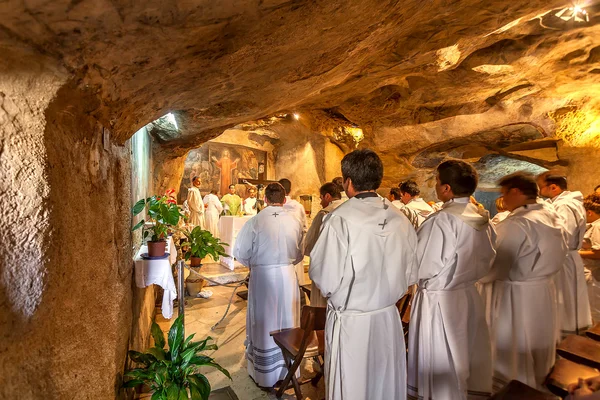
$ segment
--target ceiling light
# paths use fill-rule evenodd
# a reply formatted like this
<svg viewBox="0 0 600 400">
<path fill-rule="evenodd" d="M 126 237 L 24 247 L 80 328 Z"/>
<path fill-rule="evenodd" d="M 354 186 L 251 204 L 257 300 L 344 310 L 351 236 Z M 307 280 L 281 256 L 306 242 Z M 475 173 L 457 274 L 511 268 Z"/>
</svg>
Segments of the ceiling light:
<svg viewBox="0 0 600 400">
<path fill-rule="evenodd" d="M 300 119 L 300 115 L 296 113 L 293 114 L 293 115 L 296 120 L 299 120 Z"/>
<path fill-rule="evenodd" d="M 560 10 L 554 15 L 564 21 L 568 21 L 572 20 L 576 22 L 589 22 L 589 15 L 586 10 L 578 6 L 571 7 L 567 7 Z"/>
</svg>

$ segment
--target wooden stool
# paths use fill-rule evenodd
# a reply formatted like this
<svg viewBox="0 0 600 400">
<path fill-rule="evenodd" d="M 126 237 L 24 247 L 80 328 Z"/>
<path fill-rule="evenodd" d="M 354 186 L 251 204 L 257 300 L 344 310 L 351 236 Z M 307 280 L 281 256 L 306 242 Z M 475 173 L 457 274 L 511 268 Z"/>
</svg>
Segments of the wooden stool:
<svg viewBox="0 0 600 400">
<path fill-rule="evenodd" d="M 578 383 L 579 378 L 587 379 L 588 378 L 600 375 L 600 372 L 596 369 L 592 368 L 564 359 L 557 359 L 555 364 L 546 381 L 547 388 L 553 393 L 560 397 L 565 397 L 568 393 L 567 389 L 570 384 Z"/>
<path fill-rule="evenodd" d="M 497 393 L 490 398 L 490 400 L 557 400 L 556 396 L 542 392 L 527 385 L 519 381 L 512 380 Z"/>
<path fill-rule="evenodd" d="M 582 336 L 572 335 L 568 335 L 557 347 L 557 353 L 558 355 L 575 363 L 581 364 L 593 368 L 600 369 L 600 342 Z"/>
</svg>

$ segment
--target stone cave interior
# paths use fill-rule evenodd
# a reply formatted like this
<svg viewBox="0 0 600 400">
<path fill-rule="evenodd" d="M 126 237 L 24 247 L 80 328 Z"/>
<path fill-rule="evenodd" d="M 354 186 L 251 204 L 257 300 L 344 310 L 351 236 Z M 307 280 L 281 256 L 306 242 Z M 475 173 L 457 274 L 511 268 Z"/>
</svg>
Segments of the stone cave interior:
<svg viewBox="0 0 600 400">
<path fill-rule="evenodd" d="M 498 179 L 512 172 L 558 170 L 568 176 L 570 188 L 589 194 L 599 184 L 600 140 L 600 1 L 584 0 L 575 5 L 564 0 L 360 1 L 345 0 L 125 1 L 119 0 L 37 1 L 11 0 L 0 2 L 0 302 L 0 398 L 92 399 L 133 398 L 133 391 L 122 389 L 124 369 L 131 367 L 126 351 L 149 347 L 151 323 L 160 310 L 161 289 L 136 287 L 133 260 L 141 241 L 132 231 L 131 207 L 140 199 L 174 189 L 178 205 L 184 201 L 193 176 L 201 176 L 203 195 L 224 182 L 216 163 L 226 152 L 236 163 L 228 178 L 245 194 L 244 179 L 272 181 L 287 177 L 293 184 L 291 196 L 303 200 L 309 219 L 319 210 L 319 186 L 341 175 L 340 160 L 356 148 L 373 148 L 384 162 L 384 178 L 378 193 L 385 195 L 402 180 L 415 179 L 425 200 L 436 200 L 434 170 L 441 161 L 454 157 L 474 164 L 481 178 L 475 197 L 494 213 Z M 214 305 L 190 298 L 188 322 L 221 341 L 233 340 L 233 331 L 207 331 L 225 309 L 231 291 L 214 292 Z M 239 398 L 268 398 L 264 392 L 247 397 L 247 375 L 239 370 L 232 381 L 210 374 L 214 387 L 231 385 Z M 234 371 L 242 369 L 243 338 L 236 332 L 237 348 L 213 355 Z M 234 304 L 239 329 L 243 328 L 242 299 Z M 167 331 L 171 321 L 163 320 L 160 327 Z"/>
</svg>

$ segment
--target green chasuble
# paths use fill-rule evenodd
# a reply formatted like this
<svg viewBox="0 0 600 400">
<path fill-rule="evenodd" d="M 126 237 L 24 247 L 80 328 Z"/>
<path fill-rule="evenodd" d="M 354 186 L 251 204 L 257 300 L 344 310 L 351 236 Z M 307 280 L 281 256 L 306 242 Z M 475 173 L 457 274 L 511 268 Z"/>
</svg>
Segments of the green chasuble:
<svg viewBox="0 0 600 400">
<path fill-rule="evenodd" d="M 242 201 L 240 197 L 236 194 L 232 194 L 228 193 L 222 197 L 221 201 L 225 207 L 230 209 L 226 211 L 226 215 L 241 216 L 241 205 Z"/>
</svg>

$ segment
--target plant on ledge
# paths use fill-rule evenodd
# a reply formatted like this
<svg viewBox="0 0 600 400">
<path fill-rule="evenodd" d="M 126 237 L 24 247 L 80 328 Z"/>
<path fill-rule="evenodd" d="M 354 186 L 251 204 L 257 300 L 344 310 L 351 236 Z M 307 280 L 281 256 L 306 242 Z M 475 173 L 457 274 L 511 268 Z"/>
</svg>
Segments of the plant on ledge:
<svg viewBox="0 0 600 400">
<path fill-rule="evenodd" d="M 184 256 L 186 260 L 192 259 L 191 264 L 193 266 L 199 266 L 202 260 L 209 254 L 216 263 L 220 256 L 229 257 L 229 255 L 225 253 L 224 245 L 228 246 L 228 244 L 221 242 L 219 238 L 215 238 L 209 231 L 203 230 L 198 226 L 190 231 L 182 231 L 188 240 L 182 244 L 182 247 L 186 247 L 187 249 Z"/>
<path fill-rule="evenodd" d="M 168 229 L 177 225 L 181 216 L 183 217 L 173 197 L 168 193 L 161 196 L 154 196 L 144 199 L 139 200 L 133 207 L 132 211 L 134 216 L 138 215 L 145 209 L 147 210 L 148 220 L 153 223 L 151 227 L 145 227 L 146 220 L 142 220 L 131 229 L 134 231 L 144 226 L 143 237 L 145 239 L 151 235 L 148 245 L 149 252 L 151 256 L 160 256 L 164 255 L 165 245 L 165 240 L 168 234 Z"/>
<path fill-rule="evenodd" d="M 213 339 L 209 337 L 202 341 L 193 342 L 194 333 L 184 340 L 182 316 L 176 319 L 169 332 L 168 337 L 169 350 L 165 349 L 165 340 L 163 332 L 157 324 L 153 322 L 151 332 L 156 344 L 145 353 L 130 351 L 128 353 L 131 360 L 145 366 L 142 368 L 138 368 L 127 371 L 124 376 L 132 379 L 124 383 L 122 387 L 135 387 L 142 384 L 149 386 L 153 394 L 151 400 L 207 400 L 211 391 L 211 386 L 207 378 L 198 371 L 199 367 L 204 366 L 214 367 L 231 379 L 229 372 L 223 368 L 210 357 L 200 354 L 204 351 L 217 350 L 217 345 L 208 343 Z"/>
</svg>

